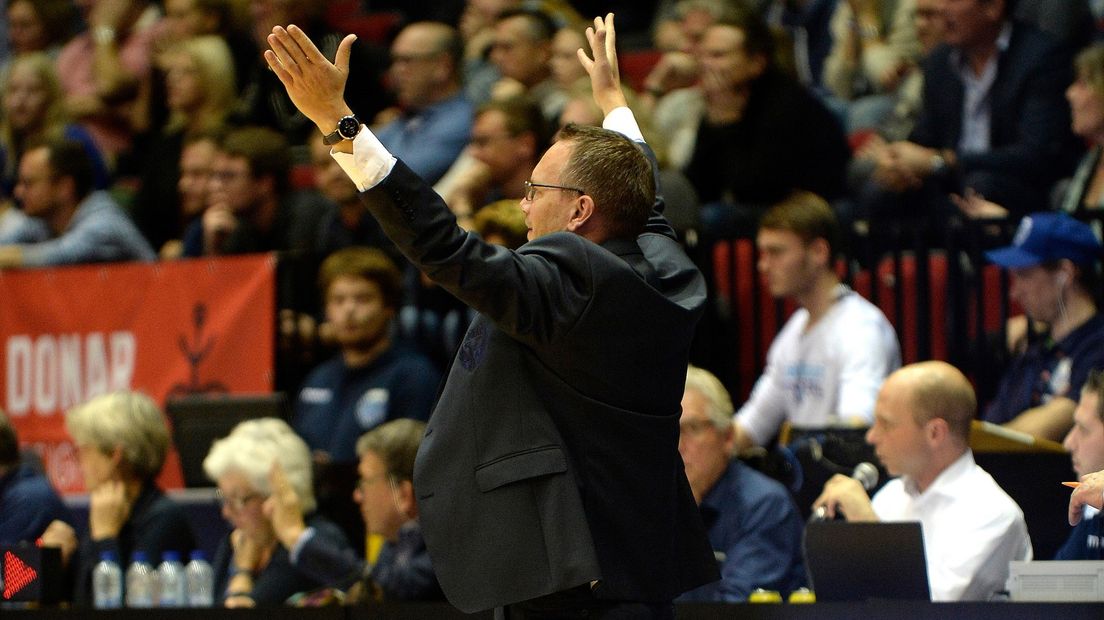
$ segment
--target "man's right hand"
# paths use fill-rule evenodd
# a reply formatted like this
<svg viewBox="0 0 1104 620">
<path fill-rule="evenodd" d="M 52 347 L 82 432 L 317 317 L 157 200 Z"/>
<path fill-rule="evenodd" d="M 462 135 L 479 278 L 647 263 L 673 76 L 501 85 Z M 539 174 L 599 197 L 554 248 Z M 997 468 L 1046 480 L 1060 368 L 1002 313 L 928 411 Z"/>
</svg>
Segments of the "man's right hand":
<svg viewBox="0 0 1104 620">
<path fill-rule="evenodd" d="M 1079 486 L 1072 491 L 1069 506 L 1069 522 L 1071 526 L 1077 525 L 1081 520 L 1084 506 L 1089 505 L 1099 509 L 1104 509 L 1104 471 L 1099 471 L 1081 477 Z"/>
<path fill-rule="evenodd" d="M 271 49 L 264 52 L 265 60 L 284 86 L 293 104 L 325 134 L 335 131 L 339 119 L 353 113 L 344 100 L 344 91 L 349 72 L 351 47 L 357 35 L 348 35 L 339 44 L 334 61 L 330 63 L 301 29 L 293 24 L 286 29 L 277 25 L 267 39 Z"/>
<path fill-rule="evenodd" d="M 823 507 L 825 516 L 830 519 L 834 518 L 840 513 L 849 521 L 875 521 L 879 520 L 872 507 L 870 499 L 862 485 L 856 479 L 840 474 L 835 474 L 825 485 L 823 492 L 813 503 L 814 511 Z"/>
</svg>

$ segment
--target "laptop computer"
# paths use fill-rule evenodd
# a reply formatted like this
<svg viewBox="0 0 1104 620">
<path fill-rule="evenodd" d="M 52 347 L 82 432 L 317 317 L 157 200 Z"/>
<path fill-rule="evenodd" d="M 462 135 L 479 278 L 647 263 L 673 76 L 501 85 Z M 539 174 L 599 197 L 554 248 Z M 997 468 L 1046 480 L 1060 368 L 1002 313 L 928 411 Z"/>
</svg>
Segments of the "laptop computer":
<svg viewBox="0 0 1104 620">
<path fill-rule="evenodd" d="M 917 522 L 873 522 L 820 521 L 808 523 L 805 533 L 805 563 L 818 602 L 884 600 L 930 600 L 930 594 L 921 524 Z"/>
<path fill-rule="evenodd" d="M 180 457 L 184 483 L 188 488 L 213 486 L 203 470 L 202 464 L 215 440 L 226 436 L 239 423 L 246 420 L 264 417 L 275 417 L 288 420 L 288 405 L 286 395 L 282 392 L 268 394 L 234 395 L 216 394 L 189 395 L 170 399 L 166 404 L 166 413 L 172 425 L 173 440 Z"/>
</svg>

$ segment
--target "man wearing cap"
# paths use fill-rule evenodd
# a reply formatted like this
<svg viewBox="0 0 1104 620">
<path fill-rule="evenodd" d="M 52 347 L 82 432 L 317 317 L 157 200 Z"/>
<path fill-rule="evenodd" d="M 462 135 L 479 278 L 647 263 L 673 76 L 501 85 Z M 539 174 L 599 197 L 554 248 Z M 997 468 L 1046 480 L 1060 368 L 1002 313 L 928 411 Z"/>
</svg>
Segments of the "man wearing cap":
<svg viewBox="0 0 1104 620">
<path fill-rule="evenodd" d="M 1011 246 L 987 252 L 987 259 L 1011 272 L 1011 298 L 1022 307 L 1029 321 L 1045 323 L 1045 330 L 1028 329 L 1027 341 L 1013 359 L 1001 380 L 996 397 L 984 411 L 983 420 L 1059 442 L 1072 425 L 1075 402 L 1090 369 L 1104 366 L 1104 317 L 1099 316 L 1091 291 L 1096 290 L 1094 264 L 1103 249 L 1089 226 L 1061 213 L 1036 213 L 1023 217 Z"/>
</svg>

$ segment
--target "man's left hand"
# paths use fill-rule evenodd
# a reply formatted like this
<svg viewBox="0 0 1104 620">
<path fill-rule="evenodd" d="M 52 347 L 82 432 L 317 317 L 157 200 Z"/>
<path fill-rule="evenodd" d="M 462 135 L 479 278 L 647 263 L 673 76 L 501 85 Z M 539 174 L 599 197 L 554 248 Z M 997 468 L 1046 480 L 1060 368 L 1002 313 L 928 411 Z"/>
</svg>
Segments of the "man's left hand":
<svg viewBox="0 0 1104 620">
<path fill-rule="evenodd" d="M 310 40 L 304 31 L 293 24 L 286 28 L 275 26 L 267 39 L 271 49 L 264 52 L 265 60 L 283 84 L 293 104 L 325 134 L 331 133 L 336 127 L 339 120 L 352 112 L 344 100 L 344 89 L 348 77 L 352 43 L 357 39 L 356 35 L 348 35 L 339 43 L 334 62 L 330 62 Z"/>
</svg>

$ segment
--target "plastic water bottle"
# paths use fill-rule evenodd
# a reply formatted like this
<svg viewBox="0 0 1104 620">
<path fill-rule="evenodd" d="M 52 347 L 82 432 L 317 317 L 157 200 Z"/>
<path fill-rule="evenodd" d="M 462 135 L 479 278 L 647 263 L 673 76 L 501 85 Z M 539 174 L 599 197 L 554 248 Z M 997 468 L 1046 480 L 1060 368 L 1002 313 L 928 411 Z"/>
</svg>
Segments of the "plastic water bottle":
<svg viewBox="0 0 1104 620">
<path fill-rule="evenodd" d="M 184 567 L 180 559 L 180 553 L 175 551 L 167 551 L 162 554 L 162 562 L 157 569 L 159 588 L 158 602 L 160 607 L 186 607 L 187 589 Z"/>
<path fill-rule="evenodd" d="M 143 551 L 133 551 L 131 559 L 131 563 L 126 572 L 126 583 L 125 587 L 126 599 L 126 606 L 132 608 L 146 608 L 153 607 L 156 601 L 157 583 L 157 576 L 155 570 L 147 561 L 147 554 Z"/>
<path fill-rule="evenodd" d="M 113 609 L 122 607 L 123 599 L 123 578 L 122 571 L 118 563 L 118 558 L 116 552 L 108 550 L 101 552 L 100 560 L 93 569 L 92 579 L 94 598 L 94 607 L 98 609 Z"/>
<path fill-rule="evenodd" d="M 187 601 L 189 607 L 212 607 L 214 600 L 214 578 L 212 566 L 208 563 L 204 551 L 196 550 L 190 554 L 190 561 L 185 569 L 187 588 Z"/>
</svg>

